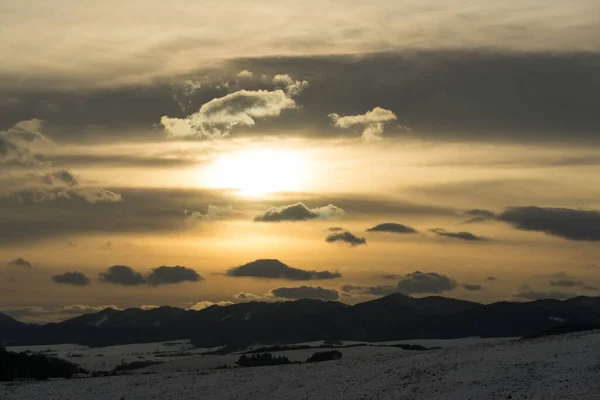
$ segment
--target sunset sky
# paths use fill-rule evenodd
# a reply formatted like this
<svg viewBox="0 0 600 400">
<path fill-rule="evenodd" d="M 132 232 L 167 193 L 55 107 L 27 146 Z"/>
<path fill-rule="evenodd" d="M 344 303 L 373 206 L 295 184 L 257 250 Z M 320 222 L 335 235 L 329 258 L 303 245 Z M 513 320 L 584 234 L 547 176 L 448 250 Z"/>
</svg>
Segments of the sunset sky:
<svg viewBox="0 0 600 400">
<path fill-rule="evenodd" d="M 0 159 L 0 311 L 29 322 L 57 321 L 110 306 L 120 308 L 168 305 L 192 309 L 251 300 L 280 301 L 307 297 L 356 303 L 398 291 L 413 296 L 441 295 L 486 303 L 600 295 L 600 11 L 598 0 L 462 1 L 455 0 L 355 1 L 128 0 L 84 1 L 3 0 L 0 9 Z"/>
</svg>

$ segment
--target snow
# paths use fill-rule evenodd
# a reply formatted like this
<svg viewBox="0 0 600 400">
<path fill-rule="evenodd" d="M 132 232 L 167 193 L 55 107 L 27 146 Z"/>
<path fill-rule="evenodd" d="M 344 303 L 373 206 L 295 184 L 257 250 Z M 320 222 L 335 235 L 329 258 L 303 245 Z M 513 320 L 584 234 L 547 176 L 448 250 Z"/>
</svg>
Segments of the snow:
<svg viewBox="0 0 600 400">
<path fill-rule="evenodd" d="M 39 352 L 68 360 L 77 364 L 90 372 L 99 371 L 111 371 L 119 364 L 137 361 L 150 361 L 167 362 L 182 357 L 197 355 L 208 350 L 206 349 L 195 349 L 188 338 L 166 342 L 134 344 L 104 347 L 94 348 L 73 344 L 30 346 L 7 347 L 7 351 L 18 352 L 28 351 Z"/>
<path fill-rule="evenodd" d="M 428 351 L 402 351 L 397 349 L 373 347 L 346 348 L 343 360 L 311 364 L 302 364 L 271 367 L 173 372 L 167 366 L 181 361 L 177 359 L 163 365 L 167 369 L 151 374 L 136 374 L 121 376 L 0 385 L 0 398 L 4 400 L 29 399 L 59 400 L 69 398 L 85 400 L 108 399 L 234 399 L 423 399 L 433 400 L 494 399 L 558 399 L 597 400 L 600 387 L 600 330 L 528 340 L 495 341 Z M 232 356 L 196 356 L 187 359 L 211 357 L 222 360 Z"/>
</svg>

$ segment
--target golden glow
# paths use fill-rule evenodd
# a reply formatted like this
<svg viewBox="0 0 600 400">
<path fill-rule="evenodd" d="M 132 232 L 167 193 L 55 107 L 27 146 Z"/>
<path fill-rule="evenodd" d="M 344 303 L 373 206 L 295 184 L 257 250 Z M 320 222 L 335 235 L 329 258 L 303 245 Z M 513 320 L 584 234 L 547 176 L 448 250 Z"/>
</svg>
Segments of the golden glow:
<svg viewBox="0 0 600 400">
<path fill-rule="evenodd" d="M 277 192 L 300 190 L 304 186 L 307 176 L 308 164 L 297 151 L 275 149 L 253 149 L 244 150 L 220 156 L 206 172 L 207 184 L 212 187 L 234 189 L 238 191 L 240 195 L 250 197 L 257 197 Z"/>
</svg>

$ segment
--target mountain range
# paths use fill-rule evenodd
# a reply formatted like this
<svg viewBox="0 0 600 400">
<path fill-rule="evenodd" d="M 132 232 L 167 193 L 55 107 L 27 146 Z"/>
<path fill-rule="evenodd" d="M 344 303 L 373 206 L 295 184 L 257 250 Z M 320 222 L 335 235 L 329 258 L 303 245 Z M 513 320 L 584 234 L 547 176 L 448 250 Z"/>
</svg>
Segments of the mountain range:
<svg viewBox="0 0 600 400">
<path fill-rule="evenodd" d="M 42 325 L 26 324 L 0 313 L 0 341 L 7 345 L 37 345 L 69 343 L 97 346 L 163 341 L 190 338 L 197 347 L 229 346 L 227 348 L 239 348 L 252 344 L 295 343 L 319 340 L 387 341 L 407 339 L 480 337 L 512 337 L 532 335 L 546 331 L 561 329 L 567 325 L 588 326 L 600 326 L 600 297 L 577 297 L 566 300 L 540 300 L 528 302 L 501 302 L 485 304 L 436 296 L 416 298 L 397 293 L 353 306 L 338 302 L 306 299 L 282 302 L 248 302 L 225 306 L 216 305 L 197 311 L 171 307 L 163 307 L 147 310 L 133 308 L 124 310 L 106 309 L 96 313 L 83 315 L 61 322 Z"/>
</svg>

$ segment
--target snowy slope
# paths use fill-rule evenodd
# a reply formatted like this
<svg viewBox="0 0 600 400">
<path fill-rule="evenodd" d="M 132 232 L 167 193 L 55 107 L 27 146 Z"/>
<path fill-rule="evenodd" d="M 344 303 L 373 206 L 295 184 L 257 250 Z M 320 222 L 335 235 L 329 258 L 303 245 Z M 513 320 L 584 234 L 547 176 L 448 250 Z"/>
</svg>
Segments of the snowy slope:
<svg viewBox="0 0 600 400">
<path fill-rule="evenodd" d="M 600 388 L 600 330 L 524 341 L 513 341 L 475 345 L 422 352 L 396 352 L 384 354 L 362 354 L 337 361 L 309 364 L 243 369 L 119 376 L 115 377 L 7 385 L 0 386 L 0 398 L 8 400 L 17 399 L 127 399 L 319 399 L 509 399 L 599 399 Z"/>
</svg>

